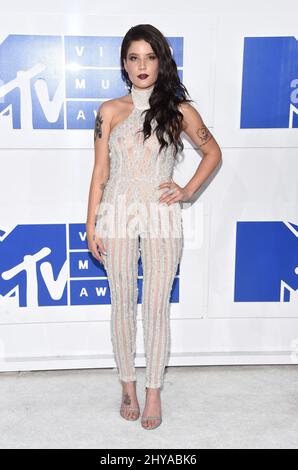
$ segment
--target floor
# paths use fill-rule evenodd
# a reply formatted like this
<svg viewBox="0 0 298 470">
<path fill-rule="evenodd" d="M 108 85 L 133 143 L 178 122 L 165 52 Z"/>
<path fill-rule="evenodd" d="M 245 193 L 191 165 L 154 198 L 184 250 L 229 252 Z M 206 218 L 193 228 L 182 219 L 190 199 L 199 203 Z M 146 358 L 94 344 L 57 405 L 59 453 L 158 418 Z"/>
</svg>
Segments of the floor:
<svg viewBox="0 0 298 470">
<path fill-rule="evenodd" d="M 245 366 L 210 366 L 166 367 L 164 387 L 161 393 L 163 421 L 159 427 L 149 431 L 142 428 L 139 420 L 134 422 L 125 421 L 119 414 L 121 391 L 116 369 L 99 369 L 10 372 L 0 373 L 0 448 L 50 448 L 145 449 L 260 448 L 297 448 L 298 437 L 298 365 L 251 365 Z M 137 389 L 141 412 L 144 405 L 145 368 L 137 368 Z"/>
</svg>

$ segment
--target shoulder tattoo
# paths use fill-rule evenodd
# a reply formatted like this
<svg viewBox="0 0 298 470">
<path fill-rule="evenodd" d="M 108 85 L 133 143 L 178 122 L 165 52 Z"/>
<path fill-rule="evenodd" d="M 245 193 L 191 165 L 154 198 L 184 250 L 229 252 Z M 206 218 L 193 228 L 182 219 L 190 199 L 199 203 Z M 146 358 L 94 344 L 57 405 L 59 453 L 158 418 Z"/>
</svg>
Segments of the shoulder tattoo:
<svg viewBox="0 0 298 470">
<path fill-rule="evenodd" d="M 203 145 L 209 141 L 212 137 L 212 136 L 207 127 L 205 126 L 201 127 L 196 131 L 196 133 L 201 141 L 201 145 Z"/>
<path fill-rule="evenodd" d="M 102 136 L 102 126 L 103 120 L 101 115 L 98 111 L 95 121 L 94 132 L 94 144 L 95 142 L 97 137 L 101 138 Z"/>
</svg>

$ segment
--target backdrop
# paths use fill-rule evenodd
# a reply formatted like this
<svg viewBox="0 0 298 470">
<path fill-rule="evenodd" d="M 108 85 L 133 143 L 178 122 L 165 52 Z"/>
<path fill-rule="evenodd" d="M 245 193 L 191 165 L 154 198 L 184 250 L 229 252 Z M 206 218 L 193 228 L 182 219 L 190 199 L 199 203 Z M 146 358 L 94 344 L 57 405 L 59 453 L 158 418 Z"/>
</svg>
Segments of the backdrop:
<svg viewBox="0 0 298 470">
<path fill-rule="evenodd" d="M 105 269 L 88 253 L 85 229 L 89 188 L 94 160 L 93 128 L 96 112 L 101 102 L 127 93 L 120 75 L 119 56 L 122 37 L 131 26 L 141 23 L 151 23 L 162 31 L 169 41 L 180 75 L 205 123 L 214 135 L 222 150 L 222 163 L 191 201 L 183 204 L 184 251 L 171 294 L 171 352 L 169 365 L 296 363 L 298 344 L 298 249 L 297 175 L 298 171 L 298 88 L 297 3 L 290 1 L 224 1 L 189 1 L 182 4 L 176 0 L 139 5 L 139 1 L 115 2 L 51 1 L 47 8 L 36 1 L 11 1 L 1 10 L 0 41 L 0 125 L 1 187 L 0 302 L 0 367 L 1 371 L 64 368 L 115 367 L 110 336 L 110 294 Z M 173 179 L 182 186 L 192 177 L 202 157 L 186 135 L 182 134 L 185 147 Z M 142 267 L 139 259 L 138 285 L 139 289 L 137 348 L 136 366 L 145 366 L 141 313 Z"/>
</svg>

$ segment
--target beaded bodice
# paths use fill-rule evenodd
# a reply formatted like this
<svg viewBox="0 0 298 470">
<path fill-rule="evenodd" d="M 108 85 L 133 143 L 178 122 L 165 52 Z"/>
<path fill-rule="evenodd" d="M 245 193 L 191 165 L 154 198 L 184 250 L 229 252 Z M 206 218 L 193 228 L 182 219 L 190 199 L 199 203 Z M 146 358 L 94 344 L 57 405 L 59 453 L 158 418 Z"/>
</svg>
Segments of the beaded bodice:
<svg viewBox="0 0 298 470">
<path fill-rule="evenodd" d="M 156 136 L 153 131 L 151 136 L 143 142 L 143 132 L 137 132 L 142 130 L 145 117 L 144 110 L 150 108 L 149 99 L 155 85 L 147 89 L 136 89 L 133 84 L 131 92 L 134 107 L 131 113 L 121 122 L 117 124 L 112 130 L 109 138 L 110 160 L 110 175 L 109 182 L 112 187 L 117 180 L 119 190 L 121 193 L 128 184 L 136 188 L 140 181 L 142 185 L 154 185 L 158 181 L 167 181 L 172 175 L 174 167 L 173 147 L 164 148 L 158 156 L 158 152 L 160 144 Z M 155 119 L 151 124 L 154 131 L 156 124 Z M 135 196 L 142 197 L 141 194 Z"/>
<path fill-rule="evenodd" d="M 98 220 L 97 225 L 99 229 L 105 213 L 111 214 L 115 210 L 122 213 L 122 205 L 124 200 L 125 212 L 129 206 L 130 213 L 135 212 L 134 203 L 141 204 L 149 210 L 153 203 L 157 203 L 161 195 L 165 192 L 167 188 L 157 188 L 160 183 L 172 181 L 175 160 L 174 155 L 174 146 L 170 145 L 159 153 L 160 144 L 154 131 L 157 124 L 155 118 L 151 123 L 153 131 L 150 137 L 144 141 L 142 129 L 145 116 L 144 110 L 150 108 L 149 99 L 155 85 L 146 89 L 135 88 L 133 84 L 131 94 L 134 107 L 130 114 L 122 121 L 114 126 L 110 132 L 109 141 L 110 173 L 99 206 Z M 170 208 L 179 214 L 180 208 L 179 203 L 175 202 Z M 168 142 L 168 135 L 163 136 Z"/>
</svg>

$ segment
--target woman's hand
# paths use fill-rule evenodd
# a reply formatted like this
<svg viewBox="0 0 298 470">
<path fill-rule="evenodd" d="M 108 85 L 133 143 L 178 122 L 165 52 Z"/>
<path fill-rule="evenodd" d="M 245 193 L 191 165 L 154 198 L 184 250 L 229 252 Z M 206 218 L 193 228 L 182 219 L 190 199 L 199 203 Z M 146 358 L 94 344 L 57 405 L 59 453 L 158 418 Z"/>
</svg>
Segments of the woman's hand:
<svg viewBox="0 0 298 470">
<path fill-rule="evenodd" d="M 164 188 L 168 188 L 168 191 L 164 192 L 161 196 L 158 201 L 160 203 L 165 203 L 169 205 L 179 201 L 188 201 L 191 197 L 192 196 L 189 191 L 185 188 L 180 187 L 179 185 L 172 180 L 171 182 L 166 182 L 162 183 L 157 187 L 160 189 Z"/>
<path fill-rule="evenodd" d="M 87 228 L 87 234 L 88 248 L 89 250 L 92 254 L 100 263 L 104 264 L 105 259 L 106 258 L 102 257 L 106 255 L 106 248 L 103 243 L 101 239 L 96 236 L 94 232 L 94 228 L 93 230 Z"/>
</svg>

